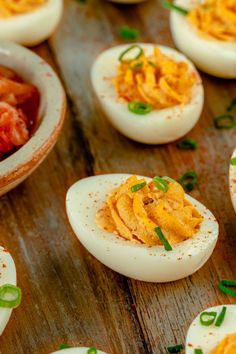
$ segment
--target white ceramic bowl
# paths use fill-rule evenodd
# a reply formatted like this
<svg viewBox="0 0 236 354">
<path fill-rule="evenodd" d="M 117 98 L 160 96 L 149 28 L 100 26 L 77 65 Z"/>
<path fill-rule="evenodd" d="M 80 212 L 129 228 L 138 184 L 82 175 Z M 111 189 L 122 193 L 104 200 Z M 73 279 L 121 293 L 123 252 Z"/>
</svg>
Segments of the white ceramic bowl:
<svg viewBox="0 0 236 354">
<path fill-rule="evenodd" d="M 26 81 L 36 86 L 39 90 L 41 99 L 37 126 L 36 130 L 27 143 L 14 153 L 0 162 L 0 196 L 16 186 L 32 173 L 38 165 L 42 162 L 56 142 L 64 120 L 66 103 L 64 91 L 60 82 L 57 76 L 50 66 L 41 58 L 29 50 L 16 44 L 5 41 L 0 41 L 0 65 L 8 67 L 14 70 Z"/>
<path fill-rule="evenodd" d="M 234 166 L 230 165 L 229 172 L 229 179 L 230 193 L 233 206 L 236 213 L 236 166 Z M 233 153 L 231 158 L 236 158 L 236 148 Z"/>
</svg>

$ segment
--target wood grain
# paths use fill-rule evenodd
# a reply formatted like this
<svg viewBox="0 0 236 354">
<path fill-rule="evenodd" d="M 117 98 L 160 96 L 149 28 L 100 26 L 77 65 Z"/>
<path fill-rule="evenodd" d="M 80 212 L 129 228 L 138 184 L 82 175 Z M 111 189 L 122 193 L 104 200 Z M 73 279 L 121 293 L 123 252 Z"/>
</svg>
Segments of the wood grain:
<svg viewBox="0 0 236 354">
<path fill-rule="evenodd" d="M 63 19 L 57 31 L 49 41 L 34 50 L 55 67 L 63 82 L 68 96 L 68 113 L 63 132 L 56 146 L 44 163 L 20 186 L 0 199 L 0 214 L 1 244 L 11 250 L 17 266 L 18 282 L 23 291 L 23 301 L 21 306 L 15 310 L 0 342 L 0 354 L 50 353 L 64 343 L 72 345 L 94 345 L 111 354 L 166 353 L 165 346 L 184 341 L 188 326 L 198 312 L 209 306 L 224 303 L 236 303 L 235 299 L 223 295 L 217 288 L 220 278 L 236 278 L 236 245 L 235 230 L 236 222 L 228 191 L 228 170 L 229 158 L 235 146 L 236 130 L 218 131 L 213 127 L 212 116 L 223 113 L 228 102 L 235 96 L 236 82 L 216 79 L 202 73 L 206 97 L 204 111 L 198 124 L 188 135 L 199 142 L 198 151 L 186 152 L 177 149 L 175 143 L 162 146 L 147 146 L 133 142 L 122 136 L 111 127 L 101 111 L 93 94 L 90 79 L 90 68 L 96 56 L 105 48 L 122 42 L 118 35 L 120 25 L 127 24 L 140 30 L 141 41 L 158 43 L 173 46 L 168 25 L 168 12 L 162 9 L 159 1 L 150 0 L 137 6 L 116 5 L 102 0 L 89 0 L 85 3 L 66 0 Z M 220 239 L 212 257 L 202 269 L 187 279 L 168 284 L 151 284 L 128 279 L 108 269 L 91 256 L 76 239 L 68 223 L 65 212 L 65 194 L 70 185 L 79 179 L 89 175 L 111 172 L 124 172 L 148 175 L 168 175 L 176 179 L 188 169 L 194 169 L 200 176 L 199 186 L 192 194 L 213 211 L 220 224 Z"/>
</svg>

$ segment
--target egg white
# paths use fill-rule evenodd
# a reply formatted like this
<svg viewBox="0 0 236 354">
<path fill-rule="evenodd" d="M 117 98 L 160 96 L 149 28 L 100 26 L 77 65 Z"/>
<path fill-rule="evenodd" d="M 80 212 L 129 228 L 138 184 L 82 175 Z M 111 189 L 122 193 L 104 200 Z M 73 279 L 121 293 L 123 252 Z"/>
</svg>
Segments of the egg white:
<svg viewBox="0 0 236 354">
<path fill-rule="evenodd" d="M 235 322 L 236 314 L 236 305 L 223 305 L 227 307 L 226 315 L 222 324 L 220 327 L 216 327 L 214 324 L 210 326 L 204 326 L 200 324 L 200 314 L 196 317 L 190 326 L 187 335 L 186 339 L 185 354 L 193 354 L 195 348 L 201 348 L 204 354 L 209 354 L 228 334 L 236 333 L 236 320 Z M 203 311 L 211 312 L 211 311 L 219 313 L 221 312 L 223 306 L 214 306 Z"/>
<path fill-rule="evenodd" d="M 64 354 L 62 353 L 69 354 L 87 354 L 87 351 L 91 348 L 87 347 L 81 347 L 79 348 L 70 348 L 62 350 L 57 351 L 52 353 L 53 354 Z M 106 354 L 105 352 L 98 350 L 97 349 L 97 354 Z"/>
<path fill-rule="evenodd" d="M 230 165 L 229 172 L 229 182 L 230 190 L 231 200 L 235 211 L 236 213 L 236 166 L 234 166 Z M 236 157 L 236 149 L 235 149 L 231 157 L 232 158 Z"/>
<path fill-rule="evenodd" d="M 110 122 L 116 129 L 126 136 L 138 142 L 149 144 L 161 144 L 170 142 L 178 139 L 183 136 L 191 130 L 199 119 L 202 110 L 204 98 L 203 85 L 202 87 L 201 80 L 192 63 L 187 60 L 184 56 L 173 49 L 162 46 L 158 46 L 162 52 L 177 61 L 183 61 L 188 63 L 191 70 L 197 73 L 199 82 L 193 86 L 192 93 L 192 99 L 187 105 L 178 105 L 160 110 L 155 110 L 145 115 L 138 115 L 129 111 L 127 102 L 124 102 L 119 99 L 112 80 L 116 75 L 119 63 L 118 58 L 121 53 L 131 45 L 129 44 L 114 47 L 105 51 L 97 57 L 93 65 L 91 72 L 91 78 L 93 87 L 101 106 Z M 153 53 L 154 44 L 139 44 L 145 51 L 148 55 Z"/>
<path fill-rule="evenodd" d="M 95 218 L 97 211 L 101 208 L 105 201 L 108 193 L 132 175 L 126 174 L 109 174 L 85 178 L 77 182 L 68 190 L 66 198 L 66 208 L 68 217 L 73 230 L 80 241 L 89 252 L 101 262 L 110 268 L 128 277 L 143 281 L 156 282 L 165 282 L 172 281 L 186 277 L 193 273 L 203 266 L 213 252 L 218 236 L 218 224 L 211 212 L 200 203 L 186 194 L 186 199 L 190 201 L 197 209 L 204 218 L 199 230 L 193 238 L 180 243 L 173 246 L 173 250 L 168 252 L 164 250 L 163 246 L 148 247 L 142 244 L 137 244 L 119 237 L 113 233 L 110 233 L 102 230 L 96 225 Z M 148 182 L 152 179 L 144 177 Z"/>
<path fill-rule="evenodd" d="M 5 284 L 9 284 L 16 285 L 16 270 L 14 262 L 9 252 L 5 252 L 7 251 L 2 247 L 0 247 L 0 286 L 4 285 Z M 12 309 L 0 307 L 0 335 L 2 334 L 10 318 L 12 311 Z"/>
<path fill-rule="evenodd" d="M 34 11 L 4 19 L 0 19 L 0 39 L 4 39 L 12 41 L 28 46 L 32 46 L 37 44 L 43 41 L 49 37 L 53 33 L 57 26 L 59 22 L 62 15 L 63 7 L 63 0 L 49 0 L 46 4 L 38 8 Z"/>
<path fill-rule="evenodd" d="M 205 37 L 199 33 L 199 31 L 188 21 L 186 17 L 175 11 L 171 11 L 170 16 L 170 26 L 173 39 L 177 48 L 193 61 L 199 69 L 207 73 L 218 77 L 227 78 L 236 78 L 236 42 L 226 42 Z M 174 3 L 189 10 L 193 8 L 202 1 L 197 0 L 178 0 Z"/>
</svg>

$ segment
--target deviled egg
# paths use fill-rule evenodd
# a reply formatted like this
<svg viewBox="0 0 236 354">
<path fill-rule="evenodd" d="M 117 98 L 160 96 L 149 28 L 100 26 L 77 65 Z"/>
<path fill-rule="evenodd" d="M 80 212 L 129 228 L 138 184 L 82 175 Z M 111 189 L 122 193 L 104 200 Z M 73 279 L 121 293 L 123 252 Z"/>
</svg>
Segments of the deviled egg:
<svg viewBox="0 0 236 354">
<path fill-rule="evenodd" d="M 16 287 L 16 270 L 14 262 L 10 254 L 7 250 L 0 246 L 0 336 L 5 328 L 10 318 L 13 308 L 17 307 L 20 303 L 21 299 L 21 293 L 20 289 Z"/>
<path fill-rule="evenodd" d="M 224 306 L 218 306 L 212 307 L 207 309 L 196 317 L 189 328 L 187 335 L 186 342 L 185 353 L 188 354 L 200 353 L 205 354 L 236 354 L 236 324 L 235 320 L 236 316 L 236 305 L 226 305 Z M 198 349 L 200 351 L 195 351 Z"/>
<path fill-rule="evenodd" d="M 191 130 L 199 119 L 202 110 L 204 97 L 203 87 L 199 75 L 191 62 L 184 56 L 171 48 L 149 44 L 134 44 L 132 45 L 121 45 L 108 49 L 98 56 L 93 65 L 91 72 L 92 85 L 104 112 L 113 126 L 124 135 L 136 141 L 149 144 L 159 144 L 171 142 L 183 136 Z"/>
<path fill-rule="evenodd" d="M 171 11 L 170 18 L 170 25 L 173 38 L 177 48 L 193 61 L 199 69 L 215 76 L 225 78 L 236 78 L 236 5 L 235 1 L 227 0 L 178 0 L 173 3 L 181 7 L 183 11 Z"/>
<path fill-rule="evenodd" d="M 63 5 L 63 0 L 41 0 L 33 1 L 25 0 L 18 2 L 12 0 L 4 1 L 0 0 L 0 39 L 10 40 L 24 45 L 31 46 L 38 44 L 48 38 L 53 33 L 57 26 L 62 15 Z"/>
<path fill-rule="evenodd" d="M 80 347 L 76 348 L 68 348 L 57 351 L 52 353 L 53 354 L 64 354 L 62 353 L 69 354 L 106 354 L 106 353 L 95 348 L 82 347 L 78 348 Z"/>
<path fill-rule="evenodd" d="M 218 224 L 211 212 L 200 203 L 184 193 L 183 187 L 173 180 L 157 177 L 153 179 L 133 176 L 126 174 L 107 174 L 83 179 L 75 183 L 67 192 L 66 201 L 67 214 L 71 225 L 76 235 L 80 241 L 94 257 L 110 268 L 124 275 L 135 279 L 152 282 L 167 282 L 183 278 L 193 273 L 203 266 L 213 252 L 218 236 Z"/>
</svg>

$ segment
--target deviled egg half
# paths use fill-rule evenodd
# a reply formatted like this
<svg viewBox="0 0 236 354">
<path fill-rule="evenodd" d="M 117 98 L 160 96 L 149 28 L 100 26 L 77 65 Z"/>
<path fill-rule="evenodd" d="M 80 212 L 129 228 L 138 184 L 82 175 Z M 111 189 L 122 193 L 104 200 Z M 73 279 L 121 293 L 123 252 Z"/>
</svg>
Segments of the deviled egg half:
<svg viewBox="0 0 236 354">
<path fill-rule="evenodd" d="M 235 149 L 230 160 L 229 176 L 229 180 L 230 192 L 232 203 L 236 213 L 236 149 Z"/>
<path fill-rule="evenodd" d="M 189 328 L 187 335 L 186 341 L 185 352 L 187 354 L 236 354 L 236 324 L 235 320 L 236 316 L 236 305 L 226 305 L 224 306 L 217 306 L 209 308 L 204 311 L 197 316 L 194 320 Z"/>
<path fill-rule="evenodd" d="M 16 287 L 16 270 L 14 262 L 10 254 L 7 250 L 0 246 L 0 335 L 2 334 L 10 318 L 12 311 L 12 309 L 16 307 L 20 304 L 21 300 L 21 293 L 20 289 Z"/>
<path fill-rule="evenodd" d="M 165 282 L 172 281 L 186 277 L 201 268 L 213 252 L 218 236 L 218 224 L 211 212 L 200 203 L 184 193 L 182 186 L 176 182 L 167 178 L 154 177 L 153 179 L 125 174 L 107 174 L 83 179 L 75 183 L 67 192 L 66 201 L 67 214 L 71 225 L 76 235 L 80 241 L 91 254 L 108 267 L 126 276 L 143 281 L 156 282 Z"/>
<path fill-rule="evenodd" d="M 28 46 L 33 46 L 47 39 L 55 30 L 62 16 L 63 4 L 63 0 L 40 0 L 34 1 L 24 0 L 16 3 L 16 0 L 0 1 L 0 39 L 10 40 Z"/>
<path fill-rule="evenodd" d="M 171 48 L 149 44 L 130 44 L 113 47 L 100 54 L 92 66 L 91 75 L 92 84 L 101 106 L 112 125 L 124 135 L 138 142 L 149 144 L 161 144 L 173 141 L 183 136 L 191 130 L 199 119 L 202 110 L 204 98 L 203 87 L 199 75 L 191 62 L 183 55 Z"/>
<path fill-rule="evenodd" d="M 171 11 L 170 18 L 170 25 L 173 38 L 177 48 L 193 61 L 200 70 L 215 76 L 225 78 L 236 78 L 236 2 L 229 0 L 177 0 L 173 4 L 181 7 L 182 11 Z"/>
<path fill-rule="evenodd" d="M 57 351 L 52 353 L 53 354 L 64 354 L 62 353 L 69 354 L 106 354 L 106 353 L 95 348 L 81 347 L 77 347 L 79 348 L 68 348 Z"/>
</svg>

